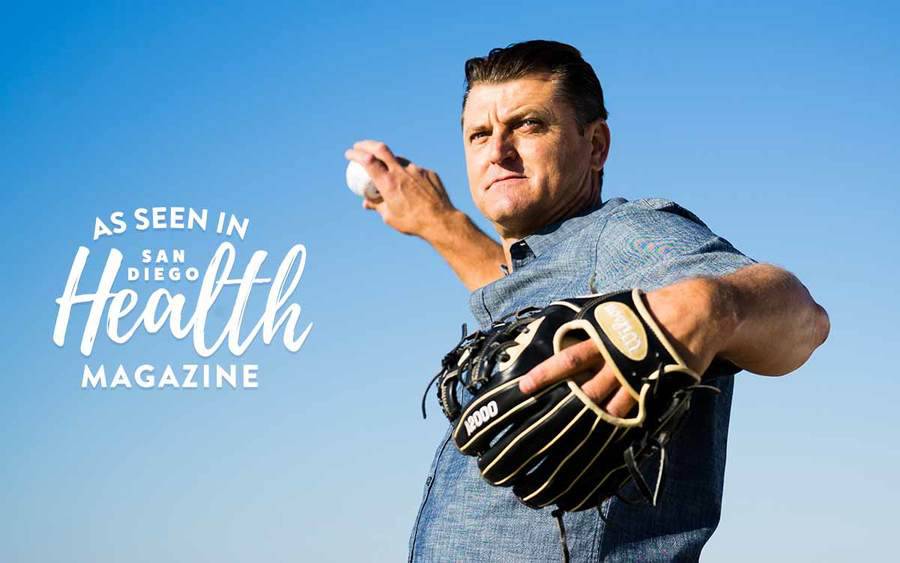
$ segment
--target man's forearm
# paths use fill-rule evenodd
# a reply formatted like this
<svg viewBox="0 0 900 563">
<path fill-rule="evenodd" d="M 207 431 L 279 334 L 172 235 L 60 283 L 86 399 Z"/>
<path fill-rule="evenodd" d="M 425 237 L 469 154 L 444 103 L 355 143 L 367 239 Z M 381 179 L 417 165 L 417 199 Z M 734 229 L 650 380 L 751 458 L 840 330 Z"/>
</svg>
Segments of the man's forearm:
<svg viewBox="0 0 900 563">
<path fill-rule="evenodd" d="M 801 366 L 827 337 L 830 329 L 829 319 L 825 310 L 815 302 L 806 288 L 797 278 L 785 270 L 766 264 L 756 264 L 716 280 L 721 290 L 723 310 L 730 310 L 735 319 L 734 331 L 719 355 L 747 370 L 762 375 L 784 375 Z"/>
<path fill-rule="evenodd" d="M 454 210 L 421 237 L 432 245 L 435 249 L 447 262 L 465 286 L 471 291 L 502 277 L 500 266 L 505 260 L 501 245 L 492 239 L 482 231 L 461 211 Z"/>
</svg>

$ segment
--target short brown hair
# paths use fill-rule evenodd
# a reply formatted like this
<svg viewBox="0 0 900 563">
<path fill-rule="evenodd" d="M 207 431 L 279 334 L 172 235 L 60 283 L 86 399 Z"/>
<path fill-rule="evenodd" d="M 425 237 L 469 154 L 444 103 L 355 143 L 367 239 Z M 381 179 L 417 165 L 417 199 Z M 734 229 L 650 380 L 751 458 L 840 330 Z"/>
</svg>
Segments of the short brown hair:
<svg viewBox="0 0 900 563">
<path fill-rule="evenodd" d="M 599 118 L 606 120 L 609 116 L 604 104 L 602 87 L 592 67 L 583 59 L 579 50 L 570 45 L 554 41 L 533 40 L 512 44 L 504 48 L 493 48 L 486 57 L 474 57 L 465 62 L 465 91 L 462 104 L 464 110 L 470 88 L 477 83 L 499 83 L 518 79 L 535 74 L 550 74 L 558 81 L 560 94 L 570 105 L 574 111 L 580 131 L 589 123 Z"/>
</svg>

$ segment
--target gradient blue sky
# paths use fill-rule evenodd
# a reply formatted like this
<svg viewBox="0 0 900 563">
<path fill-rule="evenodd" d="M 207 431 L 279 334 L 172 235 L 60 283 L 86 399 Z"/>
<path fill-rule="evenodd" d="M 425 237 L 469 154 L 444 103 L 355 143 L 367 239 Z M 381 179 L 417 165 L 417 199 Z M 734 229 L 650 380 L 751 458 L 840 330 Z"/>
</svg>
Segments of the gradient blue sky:
<svg viewBox="0 0 900 563">
<path fill-rule="evenodd" d="M 898 10 L 887 3 L 756 3 L 730 9 L 711 2 L 641 3 L 627 7 L 536 2 L 489 3 L 216 3 L 153 3 L 6 4 L 0 27 L 0 183 L 2 187 L 4 362 L 0 411 L 0 561 L 402 561 L 429 464 L 445 423 L 432 401 L 429 421 L 418 418 L 420 392 L 469 316 L 466 291 L 424 242 L 391 232 L 343 186 L 343 150 L 362 137 L 386 140 L 398 153 L 440 173 L 455 204 L 471 215 L 458 122 L 464 59 L 521 39 L 550 38 L 575 44 L 594 66 L 605 88 L 613 138 L 603 195 L 670 197 L 694 211 L 746 254 L 793 270 L 831 314 L 832 337 L 802 369 L 781 379 L 739 375 L 732 417 L 722 523 L 705 553 L 705 561 L 853 561 L 885 558 L 894 533 L 898 473 L 896 335 L 900 197 Z M 298 241 L 310 251 L 297 299 L 314 328 L 304 348 L 296 354 L 257 342 L 240 360 L 260 365 L 260 388 L 253 391 L 86 391 L 79 388 L 82 359 L 71 339 L 63 349 L 50 342 L 56 304 L 77 246 L 89 245 L 96 261 L 114 246 L 133 258 L 141 248 L 183 248 L 202 266 L 219 240 L 210 233 L 135 233 L 91 243 L 94 216 L 155 205 L 179 205 L 233 212 L 251 218 L 249 234 L 237 248 L 243 262 L 257 248 L 278 257 Z M 91 362 L 176 364 L 197 359 L 188 342 L 140 334 L 124 347 L 99 339 Z M 212 360 L 235 362 L 226 351 Z"/>
</svg>

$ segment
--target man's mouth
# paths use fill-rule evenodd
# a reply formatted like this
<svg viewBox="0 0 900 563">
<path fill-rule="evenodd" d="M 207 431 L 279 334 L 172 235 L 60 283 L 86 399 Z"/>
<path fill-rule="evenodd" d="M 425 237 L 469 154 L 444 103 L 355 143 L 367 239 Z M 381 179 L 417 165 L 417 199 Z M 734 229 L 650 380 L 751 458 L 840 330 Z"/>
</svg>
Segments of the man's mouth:
<svg viewBox="0 0 900 563">
<path fill-rule="evenodd" d="M 520 175 L 508 175 L 499 177 L 491 181 L 487 189 L 489 189 L 495 186 L 500 186 L 511 185 L 515 183 L 523 180 L 527 180 L 526 176 Z"/>
</svg>

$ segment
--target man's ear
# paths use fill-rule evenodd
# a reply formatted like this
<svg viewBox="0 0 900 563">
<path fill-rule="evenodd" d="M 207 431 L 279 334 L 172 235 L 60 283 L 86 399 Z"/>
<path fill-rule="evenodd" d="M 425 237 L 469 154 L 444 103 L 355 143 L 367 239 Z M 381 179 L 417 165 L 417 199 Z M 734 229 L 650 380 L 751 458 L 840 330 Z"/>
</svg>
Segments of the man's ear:
<svg viewBox="0 0 900 563">
<path fill-rule="evenodd" d="M 593 171 L 600 171 L 604 166 L 608 156 L 610 147 L 610 132 L 605 119 L 600 118 L 588 124 L 585 128 L 585 134 L 590 141 L 592 146 L 591 157 L 591 166 Z"/>
</svg>

